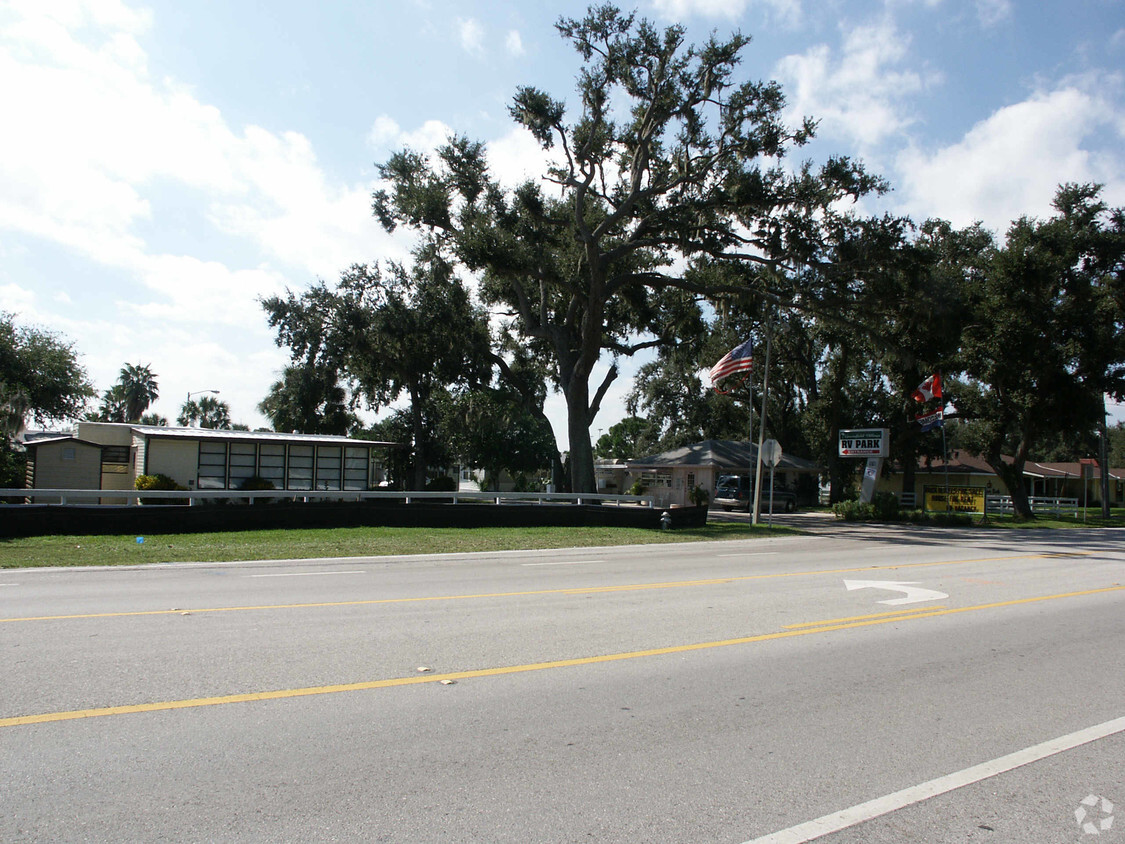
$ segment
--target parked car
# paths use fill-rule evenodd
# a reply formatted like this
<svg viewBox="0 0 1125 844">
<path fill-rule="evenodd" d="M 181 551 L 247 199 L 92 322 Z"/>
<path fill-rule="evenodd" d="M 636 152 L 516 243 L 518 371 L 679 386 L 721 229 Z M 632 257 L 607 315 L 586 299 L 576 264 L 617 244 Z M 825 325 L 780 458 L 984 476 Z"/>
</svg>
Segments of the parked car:
<svg viewBox="0 0 1125 844">
<path fill-rule="evenodd" d="M 753 502 L 754 489 L 749 476 L 723 476 L 716 488 L 714 503 L 726 511 L 739 509 L 749 512 Z M 790 490 L 780 486 L 771 491 L 766 478 L 761 497 L 761 512 L 769 512 L 772 496 L 772 511 L 790 513 L 796 511 L 796 495 Z"/>
</svg>

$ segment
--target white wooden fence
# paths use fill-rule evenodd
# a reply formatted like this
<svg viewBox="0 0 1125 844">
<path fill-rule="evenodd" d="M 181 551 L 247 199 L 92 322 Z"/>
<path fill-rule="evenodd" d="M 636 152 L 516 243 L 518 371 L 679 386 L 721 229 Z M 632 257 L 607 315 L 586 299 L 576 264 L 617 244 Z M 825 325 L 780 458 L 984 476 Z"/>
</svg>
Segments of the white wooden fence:
<svg viewBox="0 0 1125 844">
<path fill-rule="evenodd" d="M 1033 513 L 1048 513 L 1052 514 L 1077 516 L 1079 509 L 1078 498 L 1037 497 L 1030 497 L 1029 503 Z M 1010 496 L 992 495 L 986 497 L 986 510 L 989 515 L 1013 514 L 1014 510 Z"/>
<path fill-rule="evenodd" d="M 1029 502 L 1033 512 L 1040 513 L 1062 514 L 1076 516 L 1079 509 L 1078 498 L 1035 497 L 1030 497 Z M 997 515 L 1010 514 L 1014 512 L 1010 495 L 986 495 L 986 510 L 989 515 Z M 913 493 L 895 493 L 899 500 L 899 506 L 903 509 L 915 509 L 917 505 L 917 496 Z"/>
<path fill-rule="evenodd" d="M 488 503 L 500 505 L 547 505 L 604 503 L 636 505 L 652 508 L 656 505 L 654 496 L 570 493 L 525 492 L 446 491 L 442 492 L 408 491 L 275 490 L 217 490 L 165 491 L 58 489 L 0 489 L 0 499 L 24 499 L 33 503 L 37 500 L 48 499 L 55 504 L 120 503 L 132 506 L 160 500 L 185 500 L 191 505 L 222 501 L 251 504 L 257 501 L 285 501 L 294 502 L 327 501 L 396 500 L 407 503 L 431 500 L 456 503 Z"/>
</svg>

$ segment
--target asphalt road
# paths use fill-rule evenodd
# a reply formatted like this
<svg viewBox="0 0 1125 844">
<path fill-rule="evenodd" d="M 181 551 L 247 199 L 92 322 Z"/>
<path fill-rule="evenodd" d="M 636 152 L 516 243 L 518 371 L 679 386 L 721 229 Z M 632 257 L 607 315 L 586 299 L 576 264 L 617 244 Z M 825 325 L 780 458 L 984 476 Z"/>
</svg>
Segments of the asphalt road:
<svg viewBox="0 0 1125 844">
<path fill-rule="evenodd" d="M 0 841 L 446 841 L 877 842 L 1125 842 L 1125 535 L 1118 531 L 992 532 L 840 525 L 806 518 L 810 535 L 753 541 L 427 557 L 186 564 L 130 569 L 0 570 Z"/>
</svg>

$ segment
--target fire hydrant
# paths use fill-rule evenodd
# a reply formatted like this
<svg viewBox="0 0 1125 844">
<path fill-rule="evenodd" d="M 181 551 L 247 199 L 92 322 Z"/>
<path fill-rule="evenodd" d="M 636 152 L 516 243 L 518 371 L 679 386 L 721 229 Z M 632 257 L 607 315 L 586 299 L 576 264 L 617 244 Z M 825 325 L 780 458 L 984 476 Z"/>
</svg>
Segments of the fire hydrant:
<svg viewBox="0 0 1125 844">
<path fill-rule="evenodd" d="M 671 526 L 671 519 L 669 511 L 664 511 L 661 516 L 660 521 L 662 530 L 669 530 Z"/>
</svg>

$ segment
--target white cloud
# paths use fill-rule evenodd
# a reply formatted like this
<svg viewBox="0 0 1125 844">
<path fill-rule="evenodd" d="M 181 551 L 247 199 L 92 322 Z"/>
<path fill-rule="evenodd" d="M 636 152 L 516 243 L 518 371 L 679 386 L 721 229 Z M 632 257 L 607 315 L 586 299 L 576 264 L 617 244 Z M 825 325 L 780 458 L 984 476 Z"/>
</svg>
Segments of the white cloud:
<svg viewBox="0 0 1125 844">
<path fill-rule="evenodd" d="M 32 291 L 14 283 L 0 285 L 0 312 L 17 313 L 34 319 L 35 315 L 34 310 L 35 295 Z"/>
<path fill-rule="evenodd" d="M 398 123 L 388 115 L 383 114 L 377 117 L 368 135 L 368 143 L 375 149 L 392 148 L 397 144 L 401 129 Z"/>
<path fill-rule="evenodd" d="M 753 2 L 765 7 L 772 18 L 781 23 L 792 26 L 800 21 L 802 12 L 800 0 L 652 0 L 652 5 L 661 17 L 672 20 L 685 20 L 692 17 L 721 18 L 733 21 L 739 19 Z"/>
<path fill-rule="evenodd" d="M 461 45 L 464 50 L 470 53 L 477 54 L 483 53 L 484 30 L 479 21 L 471 19 L 458 19 L 458 31 Z"/>
<path fill-rule="evenodd" d="M 306 283 L 318 275 L 331 278 L 351 262 L 406 255 L 407 244 L 382 232 L 370 214 L 371 183 L 338 184 L 327 179 L 309 139 L 300 133 L 231 126 L 221 112 L 173 79 L 152 79 L 140 39 L 151 23 L 151 14 L 134 12 L 115 0 L 7 3 L 0 25 L 0 112 L 13 131 L 0 132 L 0 227 L 7 251 L 42 241 L 91 263 L 88 277 L 42 299 L 34 294 L 36 280 L 14 277 L 0 291 L 0 300 L 24 318 L 63 332 L 88 357 L 91 374 L 106 388 L 123 361 L 144 358 L 161 374 L 161 391 L 172 395 L 201 387 L 221 387 L 236 417 L 255 424 L 256 408 L 280 363 L 257 298 Z M 220 233 L 214 256 L 182 254 L 149 241 L 153 232 L 165 241 L 181 226 L 203 242 Z M 75 317 L 83 286 L 99 283 L 97 302 Z M 405 138 L 428 143 L 446 127 L 428 124 Z M 396 127 L 385 120 L 376 124 L 373 135 Z M 160 412 L 173 417 L 179 407 L 163 407 Z M 172 208 L 175 223 L 163 216 Z"/>
<path fill-rule="evenodd" d="M 1013 9 L 1011 0 L 976 0 L 977 13 L 978 19 L 984 27 L 992 27 L 1012 17 Z"/>
<path fill-rule="evenodd" d="M 1048 216 L 1057 184 L 1068 181 L 1106 183 L 1106 199 L 1115 205 L 1125 201 L 1125 160 L 1118 151 L 1125 127 L 1117 120 L 1118 107 L 1093 91 L 1110 87 L 1104 78 L 1100 84 L 1074 81 L 999 110 L 972 128 L 959 143 L 934 151 L 911 147 L 900 154 L 897 164 L 902 209 L 918 218 L 939 216 L 961 226 L 980 220 L 998 232 L 1004 232 L 1012 220 L 1022 215 Z M 1106 132 L 1117 135 L 1109 144 L 1098 146 L 1098 137 Z"/>
<path fill-rule="evenodd" d="M 519 31 L 515 30 L 510 30 L 506 37 L 505 45 L 509 54 L 516 57 L 525 55 L 525 51 Z"/>
<path fill-rule="evenodd" d="M 372 147 L 382 152 L 392 152 L 407 148 L 420 152 L 432 152 L 445 143 L 455 131 L 447 124 L 438 120 L 428 120 L 412 131 L 403 130 L 395 120 L 387 115 L 379 115 L 368 135 L 368 140 Z"/>
<path fill-rule="evenodd" d="M 135 35 L 148 30 L 153 20 L 150 10 L 129 8 L 120 0 L 100 0 L 94 3 L 87 0 L 53 0 L 49 3 L 44 3 L 40 0 L 9 0 L 6 4 L 18 17 L 30 21 L 51 21 L 72 30 L 91 25 L 109 28 Z"/>
<path fill-rule="evenodd" d="M 487 147 L 490 172 L 506 187 L 512 187 L 528 179 L 539 180 L 546 172 L 548 166 L 553 162 L 558 160 L 558 150 L 544 150 L 530 132 L 520 126 L 514 126 L 504 136 L 488 143 Z"/>
<path fill-rule="evenodd" d="M 909 126 L 913 118 L 902 102 L 932 82 L 918 71 L 898 68 L 909 56 L 910 39 L 898 33 L 888 20 L 878 24 L 857 27 L 846 33 L 838 56 L 826 45 L 817 45 L 800 55 L 786 56 L 775 68 L 775 77 L 783 83 L 790 101 L 786 117 L 792 125 L 807 115 L 820 121 L 820 136 L 837 136 L 856 142 L 862 149 L 872 147 Z"/>
<path fill-rule="evenodd" d="M 254 319 L 261 321 L 261 310 L 256 300 L 259 295 L 265 296 L 282 292 L 287 278 L 276 272 L 262 269 L 232 270 L 217 261 L 206 261 L 189 256 L 156 255 L 142 257 L 135 269 L 140 281 L 149 289 L 159 294 L 158 300 L 150 302 L 118 301 L 118 308 L 139 318 L 184 324 L 242 326 Z"/>
</svg>

